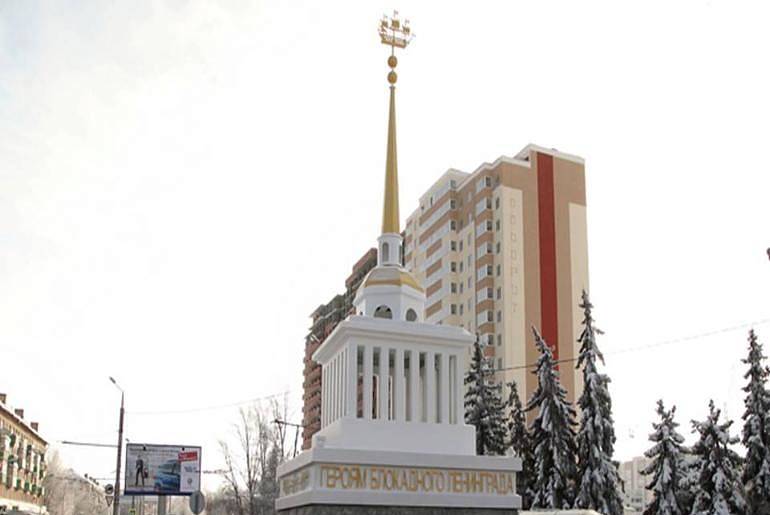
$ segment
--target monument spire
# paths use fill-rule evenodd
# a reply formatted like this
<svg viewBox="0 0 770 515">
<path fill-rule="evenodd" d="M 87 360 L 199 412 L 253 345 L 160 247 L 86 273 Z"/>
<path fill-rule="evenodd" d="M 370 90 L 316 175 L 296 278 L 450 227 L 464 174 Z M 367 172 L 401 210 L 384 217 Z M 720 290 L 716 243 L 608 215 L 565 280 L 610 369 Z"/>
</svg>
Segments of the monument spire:
<svg viewBox="0 0 770 515">
<path fill-rule="evenodd" d="M 394 10 L 393 17 L 384 16 L 380 23 L 379 33 L 382 43 L 391 47 L 391 54 L 388 58 L 388 64 L 391 69 L 387 76 L 390 87 L 389 114 L 386 159 L 386 167 L 384 197 L 382 229 L 382 234 L 400 234 L 398 188 L 398 177 L 395 105 L 395 86 L 397 79 L 395 68 L 397 64 L 397 59 L 395 55 L 395 48 L 405 48 L 413 36 L 407 19 L 402 23 L 398 17 L 398 12 Z"/>
</svg>

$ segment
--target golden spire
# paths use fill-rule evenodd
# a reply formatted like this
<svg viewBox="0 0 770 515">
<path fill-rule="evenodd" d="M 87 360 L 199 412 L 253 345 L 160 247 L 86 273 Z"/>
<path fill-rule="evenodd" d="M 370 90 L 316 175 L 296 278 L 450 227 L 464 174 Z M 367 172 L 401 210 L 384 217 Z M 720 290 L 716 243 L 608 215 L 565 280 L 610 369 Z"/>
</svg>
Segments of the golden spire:
<svg viewBox="0 0 770 515">
<path fill-rule="evenodd" d="M 394 11 L 393 17 L 384 16 L 380 23 L 379 32 L 382 43 L 391 46 L 391 54 L 388 59 L 388 64 L 391 69 L 387 77 L 390 87 L 389 115 L 386 160 L 385 190 L 384 199 L 382 233 L 400 233 L 398 189 L 398 177 L 395 110 L 395 84 L 398 78 L 395 69 L 398 60 L 394 54 L 396 47 L 405 48 L 413 36 L 407 19 L 402 24 L 398 17 L 398 12 Z"/>
</svg>

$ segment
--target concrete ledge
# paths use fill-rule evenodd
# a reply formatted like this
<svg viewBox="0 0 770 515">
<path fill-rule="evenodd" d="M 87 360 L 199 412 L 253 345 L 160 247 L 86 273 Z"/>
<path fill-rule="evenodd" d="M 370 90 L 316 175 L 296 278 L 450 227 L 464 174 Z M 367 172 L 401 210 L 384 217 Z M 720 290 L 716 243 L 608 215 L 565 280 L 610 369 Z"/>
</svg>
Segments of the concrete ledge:
<svg viewBox="0 0 770 515">
<path fill-rule="evenodd" d="M 309 505 L 278 511 L 282 515 L 513 515 L 517 514 L 517 510 L 511 509 L 467 508 L 435 507 L 391 506 L 336 505 Z"/>
<path fill-rule="evenodd" d="M 450 468 L 470 470 L 505 470 L 520 471 L 522 467 L 521 458 L 512 456 L 488 456 L 400 452 L 329 448 L 313 448 L 303 452 L 295 458 L 280 465 L 277 470 L 277 474 L 280 478 L 313 462 L 334 463 L 353 463 L 367 465 L 374 465 L 408 467 Z"/>
</svg>

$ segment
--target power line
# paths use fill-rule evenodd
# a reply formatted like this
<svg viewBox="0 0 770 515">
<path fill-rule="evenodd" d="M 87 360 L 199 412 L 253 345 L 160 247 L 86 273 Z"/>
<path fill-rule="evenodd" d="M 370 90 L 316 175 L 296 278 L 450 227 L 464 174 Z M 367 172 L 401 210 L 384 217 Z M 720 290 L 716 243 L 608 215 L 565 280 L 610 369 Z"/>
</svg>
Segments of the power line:
<svg viewBox="0 0 770 515">
<path fill-rule="evenodd" d="M 614 355 L 640 351 L 664 346 L 691 341 L 706 337 L 765 324 L 770 322 L 770 318 L 761 320 L 724 328 L 717 329 L 702 333 L 659 342 L 606 352 L 602 354 L 609 355 Z M 521 365 L 493 369 L 494 372 L 498 372 L 531 368 L 535 368 L 537 363 Z M 555 360 L 556 364 L 573 362 L 577 361 L 578 357 Z"/>
<path fill-rule="evenodd" d="M 605 352 L 604 355 L 616 355 L 639 351 L 691 341 L 715 335 L 770 323 L 770 317 L 761 320 L 745 323 L 669 340 L 633 347 Z M 194 408 L 175 410 L 128 412 L 130 415 L 145 416 L 170 415 L 202 412 L 237 407 L 290 394 L 293 392 L 289 390 L 283 392 L 225 404 Z M 493 369 L 494 372 L 499 372 L 535 368 L 538 363 L 519 365 Z M 555 360 L 556 364 L 575 362 L 578 357 Z"/>
<path fill-rule="evenodd" d="M 60 440 L 59 443 L 67 445 L 81 446 L 98 447 L 116 448 L 118 446 L 115 444 L 105 444 L 101 443 L 83 442 L 70 441 L 64 440 Z"/>
<path fill-rule="evenodd" d="M 292 392 L 288 390 L 283 392 L 245 400 L 227 404 L 177 410 L 151 411 L 138 411 L 140 412 L 127 411 L 128 414 L 135 415 L 166 415 L 192 413 L 206 411 L 210 411 L 241 406 L 290 394 Z"/>
</svg>

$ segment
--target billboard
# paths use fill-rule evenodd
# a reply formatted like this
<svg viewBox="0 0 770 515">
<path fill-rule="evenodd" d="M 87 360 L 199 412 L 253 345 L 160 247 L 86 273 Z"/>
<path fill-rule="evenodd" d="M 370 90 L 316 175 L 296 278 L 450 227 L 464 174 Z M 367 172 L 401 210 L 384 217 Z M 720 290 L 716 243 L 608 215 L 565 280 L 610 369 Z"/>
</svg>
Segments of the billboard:
<svg viewBox="0 0 770 515">
<path fill-rule="evenodd" d="M 189 446 L 143 444 L 128 443 L 126 447 L 125 474 L 124 479 L 124 495 L 189 495 L 200 489 L 201 459 L 201 447 Z"/>
</svg>

